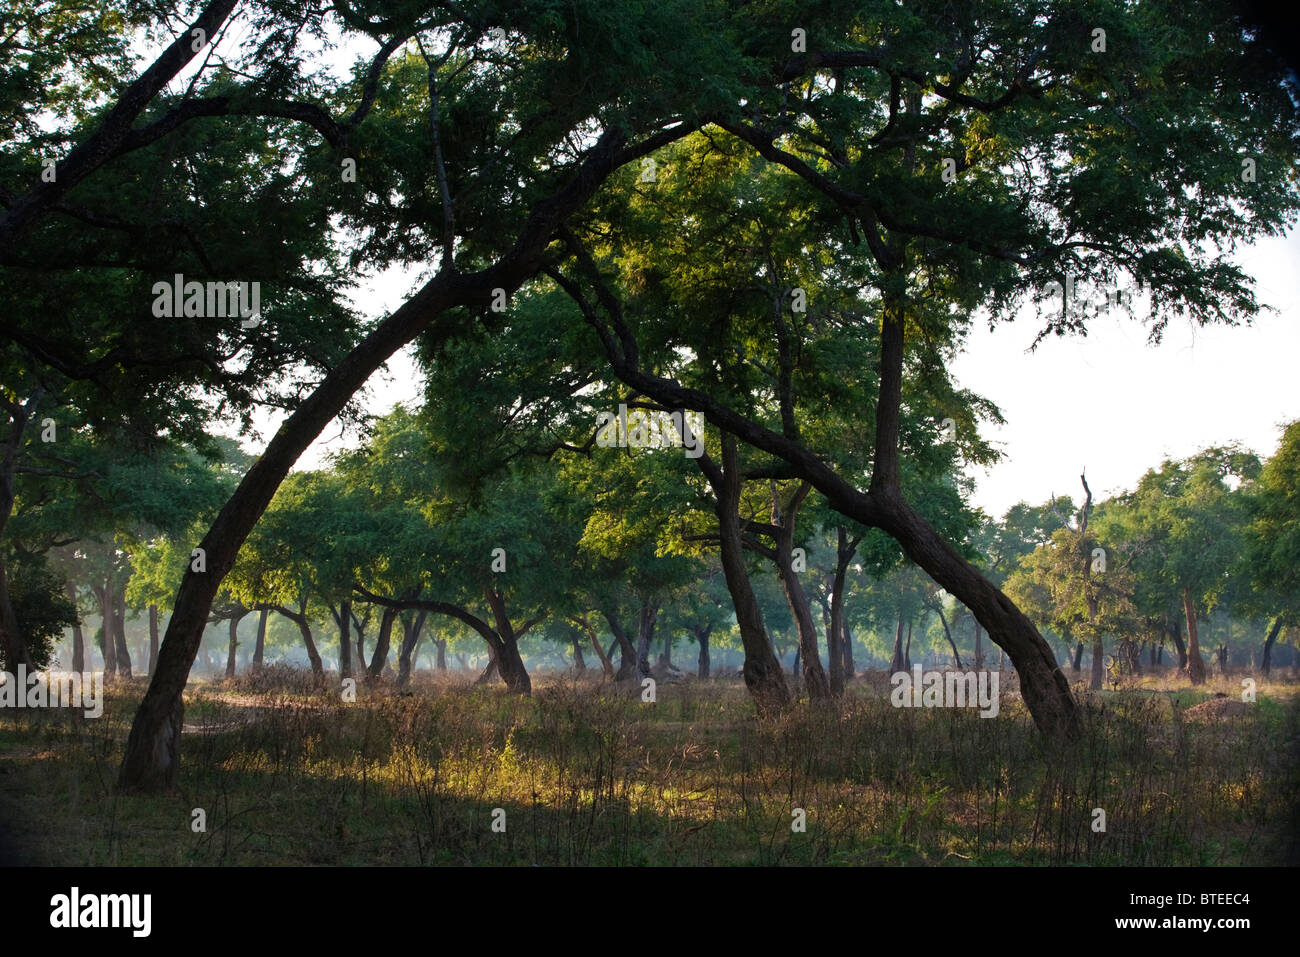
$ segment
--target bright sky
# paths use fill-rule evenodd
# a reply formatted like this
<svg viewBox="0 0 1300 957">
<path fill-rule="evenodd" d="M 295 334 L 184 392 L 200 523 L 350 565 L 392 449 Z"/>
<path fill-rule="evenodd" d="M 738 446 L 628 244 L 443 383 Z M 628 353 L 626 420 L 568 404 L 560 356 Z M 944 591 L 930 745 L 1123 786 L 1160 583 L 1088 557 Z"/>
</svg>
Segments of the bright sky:
<svg viewBox="0 0 1300 957">
<path fill-rule="evenodd" d="M 1300 355 L 1300 234 L 1247 248 L 1237 259 L 1257 279 L 1259 300 L 1275 308 L 1250 326 L 1195 329 L 1185 322 L 1172 321 L 1160 346 L 1148 346 L 1141 321 L 1119 315 L 1094 321 L 1086 338 L 1046 339 L 1034 354 L 1026 351 L 1038 329 L 1031 314 L 991 331 L 979 323 L 953 371 L 959 383 L 997 403 L 1008 423 L 985 434 L 1005 452 L 1006 460 L 986 472 L 978 470 L 974 503 L 998 517 L 1017 501 L 1041 502 L 1053 494 L 1080 497 L 1079 472 L 1085 466 L 1094 495 L 1099 498 L 1133 487 L 1142 473 L 1166 457 L 1183 458 L 1211 445 L 1238 442 L 1266 457 L 1277 448 L 1281 424 L 1300 417 L 1297 359 Z M 403 352 L 369 383 L 368 409 L 379 415 L 398 403 L 417 404 L 421 393 L 409 352 Z M 380 277 L 357 297 L 373 315 L 395 309 L 418 284 L 414 276 L 394 269 Z M 334 422 L 300 460 L 298 468 L 322 468 L 329 454 L 356 443 Z M 268 437 L 274 417 L 259 422 Z"/>
</svg>

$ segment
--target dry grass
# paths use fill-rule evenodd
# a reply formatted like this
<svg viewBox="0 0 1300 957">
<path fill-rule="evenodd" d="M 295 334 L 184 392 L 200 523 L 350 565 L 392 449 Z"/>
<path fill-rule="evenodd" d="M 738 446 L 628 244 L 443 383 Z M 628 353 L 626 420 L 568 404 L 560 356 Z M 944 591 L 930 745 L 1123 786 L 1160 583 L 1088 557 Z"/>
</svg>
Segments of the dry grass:
<svg viewBox="0 0 1300 957">
<path fill-rule="evenodd" d="M 113 687 L 102 720 L 87 721 L 77 712 L 0 711 L 0 807 L 21 858 L 49 864 L 994 864 L 1215 865 L 1283 863 L 1291 851 L 1288 816 L 1296 798 L 1296 687 L 1261 682 L 1257 701 L 1238 717 L 1217 720 L 1194 707 L 1216 691 L 1163 686 L 1149 678 L 1116 692 L 1081 693 L 1085 734 L 1071 752 L 1053 751 L 1035 734 L 1009 673 L 1002 676 L 1002 712 L 993 719 L 954 709 L 893 709 L 885 675 L 868 675 L 833 707 L 802 704 L 777 721 L 759 724 L 742 685 L 734 681 L 659 684 L 657 704 L 642 704 L 637 690 L 563 676 L 538 676 L 532 699 L 420 675 L 408 693 L 360 684 L 355 704 L 300 671 L 272 669 L 230 684 L 193 685 L 188 697 L 180 793 L 158 797 L 120 797 L 111 786 L 142 681 Z M 806 812 L 806 832 L 791 831 L 795 808 Z M 1105 810 L 1106 832 L 1093 831 L 1094 808 Z M 194 808 L 205 811 L 206 830 L 191 830 Z M 491 829 L 496 807 L 505 810 L 505 833 Z"/>
</svg>

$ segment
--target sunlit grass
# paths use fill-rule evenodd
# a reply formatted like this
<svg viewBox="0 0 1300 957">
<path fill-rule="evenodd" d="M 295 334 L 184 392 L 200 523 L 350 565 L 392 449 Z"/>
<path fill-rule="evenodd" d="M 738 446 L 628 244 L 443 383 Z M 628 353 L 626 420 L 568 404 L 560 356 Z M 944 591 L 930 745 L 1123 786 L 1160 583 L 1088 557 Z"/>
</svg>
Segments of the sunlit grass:
<svg viewBox="0 0 1300 957">
<path fill-rule="evenodd" d="M 1216 690 L 1167 689 L 1147 679 L 1115 692 L 1081 693 L 1085 732 L 1073 751 L 1057 753 L 1036 736 L 1010 675 L 1003 675 L 1002 713 L 990 719 L 960 709 L 892 709 L 878 676 L 871 676 L 835 706 L 798 705 L 781 719 L 760 725 L 739 682 L 660 684 L 657 704 L 642 704 L 638 691 L 564 677 L 539 677 L 531 699 L 421 676 L 409 693 L 359 685 L 355 704 L 305 675 L 277 675 L 193 687 L 187 698 L 183 772 L 178 794 L 149 797 L 118 797 L 111 786 L 142 681 L 113 686 L 102 719 L 87 721 L 77 712 L 0 712 L 4 815 L 23 855 L 36 862 L 67 864 L 775 864 L 1129 864 L 1152 865 L 1280 863 L 1295 780 L 1288 741 L 1296 734 L 1295 685 L 1260 682 L 1256 705 L 1243 716 L 1203 721 L 1182 715 Z M 806 832 L 790 829 L 796 808 L 805 812 Z M 505 810 L 506 832 L 491 829 L 496 808 Z M 1106 811 L 1106 832 L 1092 830 L 1096 808 Z M 191 829 L 195 808 L 205 811 L 205 830 Z"/>
</svg>

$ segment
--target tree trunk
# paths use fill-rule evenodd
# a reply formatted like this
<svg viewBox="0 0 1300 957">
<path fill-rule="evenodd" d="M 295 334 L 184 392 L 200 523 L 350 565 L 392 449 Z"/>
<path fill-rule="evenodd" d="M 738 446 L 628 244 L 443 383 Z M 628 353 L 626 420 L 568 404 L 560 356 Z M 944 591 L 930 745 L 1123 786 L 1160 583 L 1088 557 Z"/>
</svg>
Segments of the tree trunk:
<svg viewBox="0 0 1300 957">
<path fill-rule="evenodd" d="M 498 654 L 497 664 L 498 670 L 509 691 L 526 695 L 531 694 L 531 682 L 519 652 L 517 635 L 507 614 L 503 594 L 489 587 L 485 592 L 488 603 L 493 615 L 500 646 L 497 650 Z"/>
<path fill-rule="evenodd" d="M 571 631 L 570 635 L 573 654 L 574 667 L 577 672 L 585 672 L 587 668 L 585 661 L 576 631 Z"/>
<path fill-rule="evenodd" d="M 715 510 L 719 520 L 721 564 L 734 607 L 745 655 L 743 670 L 744 680 L 760 715 L 770 716 L 790 705 L 791 696 L 762 620 L 761 609 L 752 589 L 745 564 L 744 547 L 738 512 L 741 481 L 735 437 L 724 431 L 721 435 L 723 463 L 719 469 L 705 453 L 695 459 L 713 488 L 716 498 Z"/>
<path fill-rule="evenodd" d="M 1184 611 L 1187 629 L 1187 645 L 1188 672 L 1192 685 L 1202 685 L 1205 680 L 1205 665 L 1200 653 L 1199 645 L 1195 604 L 1192 598 L 1190 589 L 1184 589 L 1183 598 Z"/>
<path fill-rule="evenodd" d="M 1267 635 L 1263 648 L 1261 667 L 1262 673 L 1265 678 L 1269 676 L 1271 665 L 1271 657 L 1273 646 L 1283 624 L 1283 618 L 1279 615 L 1274 621 Z"/>
<path fill-rule="evenodd" d="M 392 607 L 386 607 L 382 613 L 379 632 L 374 652 L 368 670 L 368 678 L 372 681 L 378 680 L 387 664 L 389 655 L 392 629 L 399 610 Z"/>
<path fill-rule="evenodd" d="M 248 609 L 238 605 L 232 612 L 229 622 L 229 642 L 228 655 L 225 672 L 225 678 L 230 679 L 236 676 L 236 658 L 238 643 L 238 636 L 237 632 L 238 626 L 244 616 L 248 613 Z"/>
<path fill-rule="evenodd" d="M 638 616 L 638 639 L 636 649 L 638 680 L 649 675 L 650 667 L 648 660 L 649 649 L 653 636 L 658 609 L 656 605 L 645 599 L 642 603 Z"/>
<path fill-rule="evenodd" d="M 607 677 L 614 677 L 615 672 L 609 656 L 602 647 L 597 633 L 584 616 L 575 620 L 577 625 L 586 633 L 593 648 L 601 664 L 603 674 Z"/>
<path fill-rule="evenodd" d="M 113 589 L 111 575 L 102 587 L 96 590 L 101 612 L 101 651 L 104 661 L 104 668 L 106 679 L 110 676 L 115 676 L 117 671 L 117 646 L 115 634 L 116 618 L 113 608 Z"/>
<path fill-rule="evenodd" d="M 420 634 L 424 626 L 428 613 L 424 610 L 419 610 L 412 621 L 403 621 L 403 638 L 399 651 L 399 666 L 397 682 L 399 687 L 405 687 L 409 682 L 412 671 L 412 661 L 415 656 Z"/>
<path fill-rule="evenodd" d="M 125 601 L 124 597 L 125 581 L 113 593 L 112 605 L 114 620 L 114 637 L 116 650 L 117 670 L 119 675 L 128 679 L 132 678 L 132 663 L 125 635 Z"/>
<path fill-rule="evenodd" d="M 255 670 L 261 669 L 264 663 L 264 652 L 268 618 L 270 612 L 269 608 L 264 607 L 260 609 L 252 666 Z"/>
<path fill-rule="evenodd" d="M 853 643 L 852 636 L 846 617 L 843 622 L 843 641 L 841 646 L 844 656 L 844 673 L 846 683 L 855 677 L 856 671 L 855 660 L 853 654 Z"/>
<path fill-rule="evenodd" d="M 708 625 L 702 628 L 694 628 L 693 633 L 696 638 L 699 649 L 697 664 L 697 677 L 704 679 L 709 678 L 711 664 L 709 643 L 712 625 Z"/>
<path fill-rule="evenodd" d="M 890 671 L 896 674 L 908 670 L 905 666 L 903 654 L 904 615 L 900 605 L 897 621 L 895 640 L 891 660 Z"/>
<path fill-rule="evenodd" d="M 156 604 L 150 603 L 149 608 L 149 617 L 148 621 L 149 633 L 149 654 L 148 673 L 151 678 L 156 669 L 159 645 L 158 609 Z"/>
<path fill-rule="evenodd" d="M 340 610 L 336 616 L 340 632 L 339 641 L 340 652 L 339 665 L 341 679 L 353 678 L 351 626 L 352 617 L 351 612 L 351 601 L 346 599 L 341 602 Z"/>
<path fill-rule="evenodd" d="M 904 654 L 904 670 L 911 672 L 912 664 L 910 657 L 910 644 L 912 639 L 913 623 L 909 617 L 907 632 L 907 636 Z"/>
<path fill-rule="evenodd" d="M 1181 622 L 1175 619 L 1170 630 L 1170 633 L 1179 657 L 1179 663 L 1178 668 L 1180 672 L 1188 670 L 1188 664 L 1189 660 L 1183 637 L 1181 633 Z"/>
<path fill-rule="evenodd" d="M 958 649 L 952 636 L 944 613 L 941 607 L 936 607 L 936 611 L 941 622 L 946 637 L 953 652 L 955 663 L 955 667 L 959 670 L 963 668 Z"/>
<path fill-rule="evenodd" d="M 974 620 L 974 648 L 975 668 L 978 672 L 984 670 L 984 665 L 985 661 L 981 638 L 981 628 L 978 620 Z"/>
<path fill-rule="evenodd" d="M 620 663 L 615 677 L 615 681 L 628 681 L 634 679 L 636 675 L 636 663 L 637 659 L 636 650 L 626 633 L 613 609 L 606 609 L 603 613 L 615 638 L 620 654 Z"/>
<path fill-rule="evenodd" d="M 1104 681 L 1104 649 L 1102 639 L 1099 637 L 1094 639 L 1092 646 L 1092 654 L 1090 690 L 1097 691 L 1102 689 Z"/>
<path fill-rule="evenodd" d="M 1084 643 L 1081 639 L 1077 643 L 1072 663 L 1072 670 L 1077 673 L 1081 671 L 1081 662 L 1084 651 Z"/>
<path fill-rule="evenodd" d="M 857 538 L 850 544 L 845 526 L 836 527 L 837 547 L 836 564 L 830 590 L 830 611 L 827 631 L 829 682 L 831 693 L 837 696 L 842 694 L 845 686 L 847 659 L 845 645 L 847 640 L 844 618 L 843 598 L 848 566 L 856 550 Z"/>
<path fill-rule="evenodd" d="M 85 672 L 85 654 L 84 637 L 81 625 L 80 613 L 77 609 L 77 593 L 76 586 L 69 581 L 66 585 L 66 594 L 74 609 L 74 621 L 72 627 L 72 671 L 79 673 Z"/>
<path fill-rule="evenodd" d="M 443 672 L 447 671 L 447 661 L 446 657 L 447 639 L 443 638 L 435 639 L 436 656 L 435 654 L 435 670 Z"/>
</svg>

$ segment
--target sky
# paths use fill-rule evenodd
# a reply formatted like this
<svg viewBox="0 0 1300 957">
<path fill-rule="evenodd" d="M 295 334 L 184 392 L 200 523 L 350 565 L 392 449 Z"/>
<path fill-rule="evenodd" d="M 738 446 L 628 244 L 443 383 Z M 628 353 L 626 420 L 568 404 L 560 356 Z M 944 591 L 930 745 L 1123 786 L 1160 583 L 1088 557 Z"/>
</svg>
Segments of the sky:
<svg viewBox="0 0 1300 957">
<path fill-rule="evenodd" d="M 1097 500 L 1133 487 L 1144 472 L 1167 458 L 1185 458 L 1208 446 L 1237 442 L 1265 457 L 1277 449 L 1283 423 L 1300 418 L 1300 233 L 1243 249 L 1236 259 L 1256 279 L 1258 300 L 1277 312 L 1263 312 L 1250 326 L 1202 328 L 1174 319 L 1159 345 L 1149 345 L 1141 320 L 1117 313 L 1091 322 L 1087 337 L 1050 338 L 1028 352 L 1039 326 L 1029 313 L 989 331 L 985 323 L 976 323 L 966 348 L 952 367 L 957 382 L 996 403 L 1007 421 L 1002 427 L 984 426 L 984 435 L 1005 453 L 1001 464 L 971 471 L 977 483 L 972 503 L 998 517 L 1017 501 L 1042 502 L 1055 494 L 1081 499 L 1080 472 L 1084 470 Z M 420 386 L 410 351 L 405 349 L 368 383 L 367 409 L 378 415 L 400 402 L 412 407 L 420 401 Z M 365 285 L 356 297 L 371 316 L 396 309 L 419 284 L 414 274 L 393 269 Z M 355 445 L 359 437 L 331 423 L 298 463 L 298 469 L 325 467 L 330 454 Z M 265 415 L 257 423 L 267 439 L 282 416 Z"/>
</svg>

